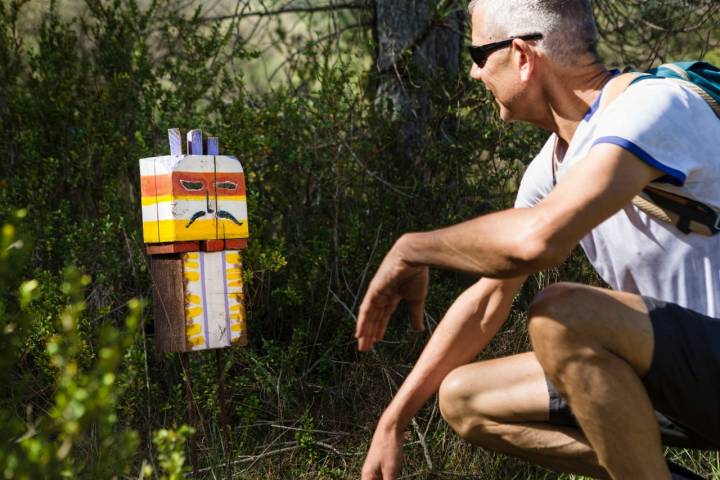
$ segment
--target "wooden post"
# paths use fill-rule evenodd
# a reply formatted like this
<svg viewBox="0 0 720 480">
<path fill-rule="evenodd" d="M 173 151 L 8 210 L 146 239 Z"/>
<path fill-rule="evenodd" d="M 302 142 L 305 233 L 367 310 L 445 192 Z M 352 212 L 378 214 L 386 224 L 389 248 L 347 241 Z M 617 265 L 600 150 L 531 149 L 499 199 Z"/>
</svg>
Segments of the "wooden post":
<svg viewBox="0 0 720 480">
<path fill-rule="evenodd" d="M 190 371 L 190 359 L 187 353 L 179 353 L 181 368 L 182 368 L 185 387 L 186 407 L 186 422 L 195 429 L 195 433 L 190 439 L 189 454 L 194 478 L 197 478 L 198 468 L 198 460 L 197 458 L 198 444 L 196 437 L 199 432 L 197 417 L 195 414 L 195 405 Z"/>
<path fill-rule="evenodd" d="M 218 400 L 220 408 L 220 419 L 223 436 L 223 447 L 226 459 L 226 478 L 229 480 L 232 478 L 232 465 L 231 461 L 232 447 L 230 439 L 230 428 L 225 395 L 225 384 L 224 379 L 225 375 L 224 360 L 224 355 L 222 349 L 215 349 L 215 356 L 218 380 Z"/>
<path fill-rule="evenodd" d="M 153 282 L 153 299 L 156 343 L 159 350 L 165 352 L 181 352 L 186 350 L 185 312 L 184 287 L 182 261 L 179 255 L 152 255 L 151 260 L 151 271 Z"/>
<path fill-rule="evenodd" d="M 188 351 L 215 349 L 222 442 L 226 457 L 227 479 L 232 477 L 230 422 L 225 397 L 225 370 L 221 348 L 247 345 L 247 340 L 241 251 L 246 248 L 249 234 L 244 172 L 239 161 L 234 157 L 219 155 L 219 139 L 210 136 L 205 144 L 201 130 L 193 129 L 186 134 L 186 155 L 182 154 L 180 129 L 169 129 L 168 136 L 171 155 L 140 159 L 143 229 L 143 235 L 150 257 L 153 291 L 156 346 L 162 352 L 178 352 L 184 379 L 187 421 L 198 433 L 205 433 L 201 414 L 194 399 Z M 195 477 L 198 472 L 198 436 L 193 436 L 189 443 L 189 455 Z"/>
</svg>

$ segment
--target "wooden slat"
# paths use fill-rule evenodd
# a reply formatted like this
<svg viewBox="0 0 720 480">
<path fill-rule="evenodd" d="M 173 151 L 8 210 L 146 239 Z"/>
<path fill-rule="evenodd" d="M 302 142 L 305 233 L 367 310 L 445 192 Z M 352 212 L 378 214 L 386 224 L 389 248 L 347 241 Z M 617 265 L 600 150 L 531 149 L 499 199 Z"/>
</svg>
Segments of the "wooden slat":
<svg viewBox="0 0 720 480">
<path fill-rule="evenodd" d="M 168 135 L 170 151 L 170 154 L 175 156 L 182 155 L 182 147 L 181 134 L 180 129 L 176 128 L 172 128 L 168 130 Z"/>
<path fill-rule="evenodd" d="M 232 250 L 242 250 L 247 248 L 247 238 L 242 238 L 240 239 L 225 239 L 225 249 Z"/>
<path fill-rule="evenodd" d="M 220 239 L 213 240 L 205 240 L 201 242 L 201 250 L 208 252 L 215 252 L 224 250 L 226 248 L 224 240 Z"/>
<path fill-rule="evenodd" d="M 218 137 L 211 137 L 207 138 L 207 149 L 206 151 L 207 155 L 219 155 L 219 141 Z"/>
<path fill-rule="evenodd" d="M 203 148 L 202 133 L 200 129 L 194 129 L 187 132 L 187 150 L 188 154 L 193 155 L 203 155 Z"/>
<path fill-rule="evenodd" d="M 153 282 L 154 313 L 156 345 L 161 352 L 181 352 L 189 350 L 186 342 L 184 300 L 184 285 L 182 259 L 177 255 L 151 256 L 151 270 Z"/>
<path fill-rule="evenodd" d="M 195 251 L 200 251 L 200 241 L 188 241 L 186 242 L 176 242 L 166 243 L 148 244 L 146 250 L 148 255 L 155 255 L 166 254 L 181 253 Z"/>
</svg>

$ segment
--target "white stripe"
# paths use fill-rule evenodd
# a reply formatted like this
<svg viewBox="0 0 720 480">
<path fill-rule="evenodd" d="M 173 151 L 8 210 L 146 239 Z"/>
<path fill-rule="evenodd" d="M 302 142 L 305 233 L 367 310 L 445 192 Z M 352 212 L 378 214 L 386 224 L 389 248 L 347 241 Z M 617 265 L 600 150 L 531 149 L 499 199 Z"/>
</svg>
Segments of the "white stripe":
<svg viewBox="0 0 720 480">
<path fill-rule="evenodd" d="M 142 206 L 142 217 L 143 221 L 171 220 L 189 220 L 197 212 L 207 212 L 207 204 L 205 200 L 174 200 L 176 201 L 161 202 L 151 205 Z M 247 204 L 243 201 L 239 202 L 222 200 L 216 207 L 215 201 L 210 198 L 210 206 L 214 211 L 223 210 L 231 213 L 239 222 L 247 222 L 248 218 L 247 213 Z M 216 218 L 214 214 L 208 214 L 199 218 L 204 220 Z"/>
<path fill-rule="evenodd" d="M 222 252 L 208 252 L 204 253 L 205 263 L 205 285 L 206 303 L 208 310 L 208 338 L 210 348 L 216 348 L 228 346 L 227 335 L 226 328 L 227 328 L 225 308 L 224 285 L 224 281 L 222 265 Z"/>
<path fill-rule="evenodd" d="M 176 156 L 168 155 L 139 159 L 141 176 L 163 175 L 175 172 L 212 173 L 217 169 L 217 173 L 242 173 L 243 169 L 241 164 L 235 157 L 225 156 L 199 155 L 184 155 Z M 156 170 L 153 172 L 153 162 L 156 162 Z"/>
<path fill-rule="evenodd" d="M 229 156 L 216 156 L 216 169 L 218 173 L 224 172 L 229 173 L 243 172 L 242 166 L 236 157 Z"/>
</svg>

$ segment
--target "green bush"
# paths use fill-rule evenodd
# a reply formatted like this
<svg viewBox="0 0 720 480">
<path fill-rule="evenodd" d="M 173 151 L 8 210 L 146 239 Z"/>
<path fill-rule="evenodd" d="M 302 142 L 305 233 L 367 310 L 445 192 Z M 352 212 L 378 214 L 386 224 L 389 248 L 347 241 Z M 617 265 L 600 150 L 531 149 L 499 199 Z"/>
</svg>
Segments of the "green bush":
<svg viewBox="0 0 720 480">
<path fill-rule="evenodd" d="M 187 422 L 182 370 L 177 357 L 156 352 L 150 311 L 152 283 L 141 237 L 138 159 L 167 152 L 166 131 L 170 127 L 197 128 L 221 138 L 221 151 L 238 156 L 246 170 L 251 241 L 243 256 L 250 344 L 217 357 L 212 351 L 190 355 L 194 397 L 200 417 L 194 426 L 199 465 L 210 479 L 224 473 L 229 458 L 239 478 L 355 477 L 378 415 L 428 336 L 409 332 L 403 308 L 374 354 L 358 355 L 352 336 L 355 313 L 370 276 L 396 238 L 408 231 L 440 227 L 511 205 L 521 171 L 546 137 L 536 129 L 499 123 L 491 96 L 464 77 L 452 84 L 429 78 L 427 88 L 436 93 L 427 149 L 411 163 L 396 151 L 395 120 L 378 111 L 370 94 L 375 79 L 363 69 L 374 47 L 371 43 L 299 43 L 289 80 L 266 92 L 250 92 L 242 72 L 257 55 L 231 29 L 202 22 L 201 10 L 178 12 L 176 1 L 86 0 L 83 18 L 62 18 L 54 1 L 31 40 L 19 36 L 18 20 L 26 2 L 0 0 L 0 224 L 4 225 L 0 258 L 0 328 L 0 380 L 9 387 L 0 392 L 0 467 L 6 478 L 106 478 L 133 475 L 179 478 L 189 469 L 182 449 L 192 429 L 171 427 Z M 436 469 L 516 473 L 521 477 L 543 478 L 544 472 L 470 449 L 448 432 L 432 404 L 419 415 L 412 439 L 423 429 L 436 433 L 426 436 Z M 511 320 L 484 355 L 512 353 L 527 348 L 523 309 L 541 286 L 559 278 L 598 282 L 585 261 L 575 255 L 565 268 L 537 276 L 521 293 Z M 429 331 L 458 293 L 475 279 L 457 274 L 434 271 L 427 307 Z M 226 445 L 218 418 L 218 371 L 225 374 L 231 434 Z M 408 441 L 408 469 L 427 470 L 421 442 Z M 697 462 L 710 472 L 710 456 Z M 21 222 L 14 213 L 24 208 Z"/>
</svg>

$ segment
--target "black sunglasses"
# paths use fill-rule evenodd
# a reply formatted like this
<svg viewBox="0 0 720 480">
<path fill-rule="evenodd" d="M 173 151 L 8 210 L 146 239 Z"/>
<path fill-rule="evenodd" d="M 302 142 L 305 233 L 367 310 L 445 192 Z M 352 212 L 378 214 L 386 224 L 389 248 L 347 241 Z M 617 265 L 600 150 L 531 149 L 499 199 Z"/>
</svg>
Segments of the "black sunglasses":
<svg viewBox="0 0 720 480">
<path fill-rule="evenodd" d="M 497 50 L 505 48 L 511 45 L 514 39 L 531 40 L 538 40 L 543 38 L 542 33 L 534 33 L 525 35 L 513 36 L 506 40 L 501 41 L 478 46 L 469 46 L 469 53 L 474 63 L 478 65 L 478 67 L 483 68 L 490 54 Z"/>
</svg>

